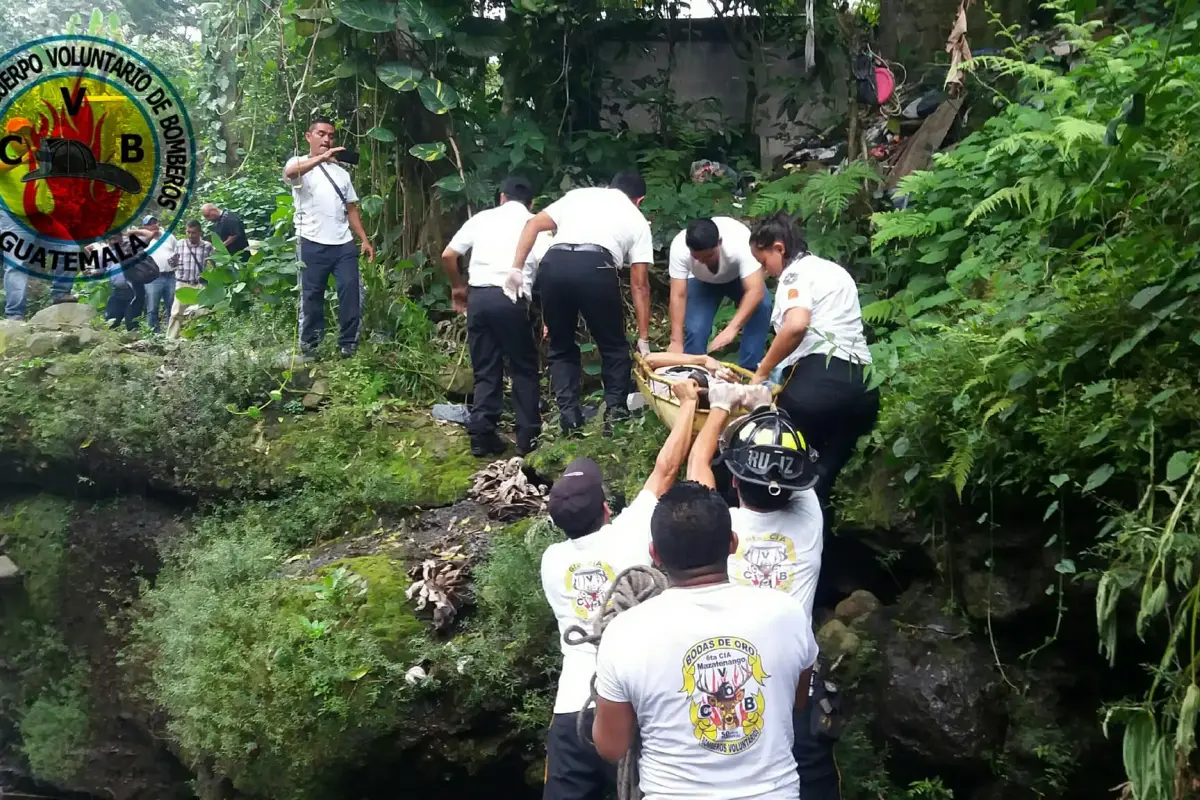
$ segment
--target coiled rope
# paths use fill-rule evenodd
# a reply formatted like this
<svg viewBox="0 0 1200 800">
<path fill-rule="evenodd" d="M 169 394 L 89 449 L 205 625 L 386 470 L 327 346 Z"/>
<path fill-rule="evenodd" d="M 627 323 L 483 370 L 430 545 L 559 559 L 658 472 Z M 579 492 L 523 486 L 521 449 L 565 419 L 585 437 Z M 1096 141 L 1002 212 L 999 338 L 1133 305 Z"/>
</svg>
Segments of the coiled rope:
<svg viewBox="0 0 1200 800">
<path fill-rule="evenodd" d="M 591 632 L 579 625 L 570 626 L 564 633 L 564 641 L 570 646 L 589 644 L 599 646 L 603 633 L 607 626 L 618 614 L 643 602 L 661 593 L 668 585 L 666 576 L 658 570 L 647 566 L 637 565 L 624 570 L 616 576 L 604 597 L 602 612 L 593 622 Z M 619 762 L 617 784 L 618 800 L 641 800 L 637 763 L 640 750 L 640 735 L 636 733 L 630 749 Z M 598 696 L 593 673 L 589 700 L 577 715 L 577 735 L 580 741 L 592 743 L 585 719 L 585 712 L 595 706 Z"/>
</svg>

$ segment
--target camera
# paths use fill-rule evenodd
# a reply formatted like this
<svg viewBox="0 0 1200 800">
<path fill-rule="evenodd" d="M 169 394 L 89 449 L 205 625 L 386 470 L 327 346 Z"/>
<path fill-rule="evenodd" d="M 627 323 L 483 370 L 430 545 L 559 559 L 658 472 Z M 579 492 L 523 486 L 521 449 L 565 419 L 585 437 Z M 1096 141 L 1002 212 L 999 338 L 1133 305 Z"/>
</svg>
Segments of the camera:
<svg viewBox="0 0 1200 800">
<path fill-rule="evenodd" d="M 355 165 L 359 164 L 360 158 L 360 154 L 357 152 L 348 150 L 344 150 L 335 154 L 335 160 L 343 164 L 351 165 Z"/>
</svg>

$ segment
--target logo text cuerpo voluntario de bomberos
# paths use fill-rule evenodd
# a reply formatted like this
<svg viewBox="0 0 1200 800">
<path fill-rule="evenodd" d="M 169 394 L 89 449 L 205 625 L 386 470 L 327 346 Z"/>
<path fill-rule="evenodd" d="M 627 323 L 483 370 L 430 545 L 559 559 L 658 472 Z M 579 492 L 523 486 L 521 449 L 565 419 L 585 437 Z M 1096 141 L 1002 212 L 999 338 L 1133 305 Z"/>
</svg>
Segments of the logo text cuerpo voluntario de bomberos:
<svg viewBox="0 0 1200 800">
<path fill-rule="evenodd" d="M 195 142 L 189 116 L 177 91 L 159 70 L 134 50 L 114 42 L 86 36 L 58 36 L 33 41 L 0 57 L 0 252 L 6 266 L 47 278 L 63 273 L 101 278 L 137 255 L 152 252 L 182 219 L 196 179 Z M 151 216 L 161 225 L 154 237 L 137 232 Z"/>
</svg>

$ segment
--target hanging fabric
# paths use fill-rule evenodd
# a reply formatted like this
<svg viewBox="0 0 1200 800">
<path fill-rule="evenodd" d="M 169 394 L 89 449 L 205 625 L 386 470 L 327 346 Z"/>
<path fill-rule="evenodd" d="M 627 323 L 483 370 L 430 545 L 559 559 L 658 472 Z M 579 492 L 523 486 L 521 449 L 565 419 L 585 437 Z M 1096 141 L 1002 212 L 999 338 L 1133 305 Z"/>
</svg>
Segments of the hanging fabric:
<svg viewBox="0 0 1200 800">
<path fill-rule="evenodd" d="M 814 15 L 814 0 L 806 0 L 806 8 L 805 6 L 807 32 L 806 31 L 805 54 L 805 71 L 811 71 L 815 66 L 815 38 Z"/>
</svg>

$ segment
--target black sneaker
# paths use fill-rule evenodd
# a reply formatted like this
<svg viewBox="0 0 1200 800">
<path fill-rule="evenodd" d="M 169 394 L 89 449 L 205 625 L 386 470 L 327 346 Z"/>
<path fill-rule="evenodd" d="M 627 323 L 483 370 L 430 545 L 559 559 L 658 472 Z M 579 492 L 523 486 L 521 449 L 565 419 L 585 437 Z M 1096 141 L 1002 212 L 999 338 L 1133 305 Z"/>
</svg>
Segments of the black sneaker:
<svg viewBox="0 0 1200 800">
<path fill-rule="evenodd" d="M 516 447 L 516 454 L 521 457 L 525 457 L 539 447 L 539 436 L 526 437 L 518 435 Z"/>
<path fill-rule="evenodd" d="M 347 359 L 353 357 L 356 353 L 356 347 L 341 347 L 340 350 L 340 355 L 342 359 Z"/>
<path fill-rule="evenodd" d="M 79 298 L 72 294 L 69 294 L 51 299 L 51 304 L 53 305 L 69 303 L 79 303 Z"/>
<path fill-rule="evenodd" d="M 494 455 L 501 455 L 507 450 L 506 445 L 500 437 L 494 433 L 487 435 L 471 436 L 471 455 L 475 457 L 484 457 Z"/>
<path fill-rule="evenodd" d="M 607 410 L 604 418 L 602 435 L 606 438 L 612 438 L 614 434 L 614 423 L 630 420 L 631 416 L 630 412 L 625 408 L 615 408 Z"/>
</svg>

